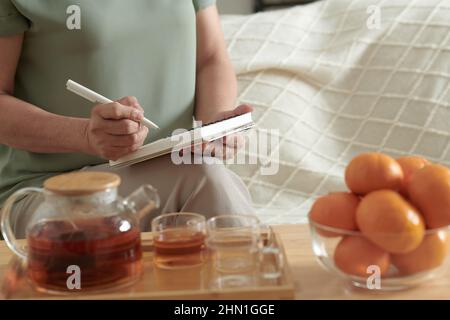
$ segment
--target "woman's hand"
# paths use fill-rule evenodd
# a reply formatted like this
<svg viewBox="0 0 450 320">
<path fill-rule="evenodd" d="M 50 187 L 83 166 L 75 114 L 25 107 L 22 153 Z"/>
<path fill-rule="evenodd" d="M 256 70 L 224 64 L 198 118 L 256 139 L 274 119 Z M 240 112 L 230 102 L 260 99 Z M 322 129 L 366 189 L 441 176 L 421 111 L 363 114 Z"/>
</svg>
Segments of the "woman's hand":
<svg viewBox="0 0 450 320">
<path fill-rule="evenodd" d="M 203 155 L 210 155 L 222 159 L 229 159 L 235 156 L 236 152 L 245 145 L 245 140 L 244 136 L 240 133 L 235 133 L 214 141 L 202 144 L 204 145 L 201 148 L 195 147 L 192 148 L 192 152 L 196 154 L 200 153 Z M 219 113 L 212 122 L 214 122 L 251 112 L 253 111 L 253 107 L 249 105 L 241 105 L 233 110 Z"/>
<path fill-rule="evenodd" d="M 196 119 L 201 120 L 206 124 L 250 112 L 254 109 L 248 105 L 242 105 L 230 111 L 225 111 L 228 106 L 233 106 L 237 98 L 237 82 L 234 70 L 228 54 L 226 42 L 221 28 L 220 17 L 216 6 L 209 6 L 209 7 L 197 13 L 197 64 L 196 99 L 195 113 Z M 194 153 L 224 159 L 234 157 L 238 149 L 244 145 L 245 140 L 243 134 L 233 134 L 221 139 L 192 148 Z"/>
<path fill-rule="evenodd" d="M 142 108 L 136 98 L 132 97 L 126 97 L 114 103 L 97 105 L 93 109 L 85 133 L 87 152 L 101 157 L 105 159 L 114 161 L 136 150 L 143 145 L 149 129 L 139 123 L 144 117 Z"/>
</svg>

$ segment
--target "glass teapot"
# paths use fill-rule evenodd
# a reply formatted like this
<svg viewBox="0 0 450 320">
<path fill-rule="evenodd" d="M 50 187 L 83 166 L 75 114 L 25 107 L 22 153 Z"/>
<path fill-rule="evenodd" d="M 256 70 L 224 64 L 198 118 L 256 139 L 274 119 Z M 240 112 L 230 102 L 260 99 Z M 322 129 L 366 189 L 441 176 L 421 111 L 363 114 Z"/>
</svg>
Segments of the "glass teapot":
<svg viewBox="0 0 450 320">
<path fill-rule="evenodd" d="M 1 230 L 8 247 L 18 256 L 26 260 L 28 278 L 38 290 L 46 292 L 62 292 L 98 289 L 132 283 L 140 276 L 142 268 L 142 255 L 139 222 L 139 217 L 159 207 L 159 197 L 155 189 L 149 185 L 142 186 L 125 199 L 118 196 L 118 188 L 121 179 L 117 174 L 102 172 L 76 172 L 53 177 L 44 182 L 44 188 L 25 188 L 14 193 L 5 203 L 1 220 Z M 43 194 L 43 201 L 34 212 L 17 212 L 18 209 L 12 210 L 15 202 L 28 194 Z M 27 214 L 26 239 L 26 247 L 16 240 L 11 225 L 11 211 L 19 215 Z"/>
</svg>

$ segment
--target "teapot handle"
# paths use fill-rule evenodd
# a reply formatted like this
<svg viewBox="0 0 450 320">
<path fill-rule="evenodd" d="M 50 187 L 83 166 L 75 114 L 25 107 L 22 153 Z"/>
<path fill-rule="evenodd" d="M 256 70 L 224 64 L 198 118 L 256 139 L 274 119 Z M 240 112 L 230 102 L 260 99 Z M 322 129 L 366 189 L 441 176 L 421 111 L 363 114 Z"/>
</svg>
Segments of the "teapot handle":
<svg viewBox="0 0 450 320">
<path fill-rule="evenodd" d="M 18 199 L 32 193 L 43 193 L 43 190 L 39 188 L 23 188 L 25 189 L 18 190 L 7 199 L 2 210 L 1 223 L 1 231 L 3 235 L 5 241 L 9 248 L 18 256 L 23 259 L 27 259 L 27 252 L 25 248 L 19 244 L 17 240 L 11 227 L 10 219 L 12 208 L 17 199 Z"/>
</svg>

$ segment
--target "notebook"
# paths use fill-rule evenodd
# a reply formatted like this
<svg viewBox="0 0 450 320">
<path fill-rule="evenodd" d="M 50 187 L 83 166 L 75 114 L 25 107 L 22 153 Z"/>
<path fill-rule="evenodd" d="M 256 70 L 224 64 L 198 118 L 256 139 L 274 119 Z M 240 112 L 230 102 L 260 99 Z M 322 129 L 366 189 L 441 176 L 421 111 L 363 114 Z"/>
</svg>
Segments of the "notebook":
<svg viewBox="0 0 450 320">
<path fill-rule="evenodd" d="M 210 142 L 231 134 L 245 131 L 254 127 L 255 123 L 253 122 L 251 112 L 233 117 L 192 129 L 183 133 L 164 138 L 143 146 L 136 151 L 115 161 L 110 161 L 110 166 L 115 167 L 128 166 L 168 154 L 176 150 L 181 150 L 192 145 L 197 145 L 204 142 Z"/>
</svg>

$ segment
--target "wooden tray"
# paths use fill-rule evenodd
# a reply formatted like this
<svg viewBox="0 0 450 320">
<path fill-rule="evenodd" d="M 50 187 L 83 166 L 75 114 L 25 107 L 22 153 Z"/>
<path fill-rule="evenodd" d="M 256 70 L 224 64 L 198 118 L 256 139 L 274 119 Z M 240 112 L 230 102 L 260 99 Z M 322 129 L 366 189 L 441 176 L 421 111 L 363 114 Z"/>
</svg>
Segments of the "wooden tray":
<svg viewBox="0 0 450 320">
<path fill-rule="evenodd" d="M 27 279 L 24 265 L 19 259 L 15 258 L 8 265 L 0 268 L 0 286 L 2 298 L 13 299 L 293 299 L 295 294 L 294 281 L 287 260 L 286 254 L 279 237 L 276 233 L 272 233 L 271 241 L 273 246 L 280 248 L 285 263 L 281 275 L 278 279 L 264 280 L 259 274 L 254 274 L 251 283 L 245 286 L 220 288 L 216 285 L 217 275 L 213 267 L 213 260 L 209 257 L 202 267 L 174 270 L 161 270 L 153 265 L 153 247 L 150 233 L 142 234 L 144 272 L 140 279 L 133 285 L 126 288 L 118 288 L 98 293 L 80 291 L 62 295 L 50 295 L 35 291 Z"/>
</svg>

